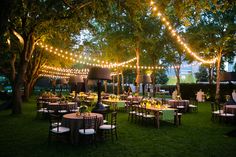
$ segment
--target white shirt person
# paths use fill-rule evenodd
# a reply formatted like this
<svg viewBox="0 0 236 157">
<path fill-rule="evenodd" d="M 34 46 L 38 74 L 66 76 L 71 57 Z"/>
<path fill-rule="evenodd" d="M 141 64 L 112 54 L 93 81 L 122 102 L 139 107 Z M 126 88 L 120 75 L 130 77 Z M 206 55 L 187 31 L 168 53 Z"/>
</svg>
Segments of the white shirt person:
<svg viewBox="0 0 236 157">
<path fill-rule="evenodd" d="M 232 97 L 234 101 L 235 103 L 236 101 L 236 93 L 234 89 L 232 93 Z"/>
<path fill-rule="evenodd" d="M 196 96 L 196 100 L 199 102 L 204 102 L 205 101 L 204 98 L 204 94 L 205 96 L 204 91 L 203 93 L 201 89 L 197 92 Z"/>
</svg>

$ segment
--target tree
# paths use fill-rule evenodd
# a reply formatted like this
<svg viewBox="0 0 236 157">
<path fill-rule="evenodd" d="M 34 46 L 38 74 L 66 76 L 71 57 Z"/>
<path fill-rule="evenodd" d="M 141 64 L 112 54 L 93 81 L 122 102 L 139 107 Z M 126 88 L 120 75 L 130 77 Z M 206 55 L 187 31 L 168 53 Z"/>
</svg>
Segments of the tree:
<svg viewBox="0 0 236 157">
<path fill-rule="evenodd" d="M 160 84 L 166 84 L 168 81 L 169 80 L 164 70 L 160 71 L 157 73 L 157 83 Z"/>
<path fill-rule="evenodd" d="M 89 20 L 98 17 L 104 18 L 102 17 L 108 16 L 109 8 L 110 3 L 98 3 L 95 1 L 91 1 L 87 2 L 79 1 L 69 3 L 68 1 L 56 1 L 52 0 L 44 1 L 21 1 L 19 0 L 9 3 L 5 0 L 1 2 L 2 4 L 0 10 L 2 11 L 2 15 L 7 15 L 2 19 L 1 28 L 1 39 L 11 41 L 11 43 L 6 51 L 2 52 L 2 55 L 8 57 L 10 68 L 10 79 L 12 83 L 13 94 L 12 95 L 12 114 L 20 114 L 21 110 L 22 98 L 21 89 L 25 81 L 26 75 L 27 70 L 36 46 L 36 42 L 49 40 L 55 34 L 59 35 L 63 32 L 69 35 L 80 31 L 83 27 L 87 27 L 89 24 Z M 6 52 L 11 52 L 8 56 Z M 72 27 L 68 27 L 69 24 Z M 5 72 L 8 73 L 9 71 Z"/>
<path fill-rule="evenodd" d="M 189 34 L 189 39 L 196 49 L 202 51 L 205 56 L 213 55 L 217 58 L 216 67 L 216 100 L 219 101 L 220 96 L 219 91 L 220 93 L 220 73 L 222 65 L 222 60 L 226 59 L 228 55 L 232 56 L 232 53 L 235 53 L 235 40 L 234 33 L 236 29 L 235 28 L 235 17 L 236 7 L 231 8 L 223 12 L 216 9 L 216 6 L 212 6 L 212 10 L 203 12 L 199 23 L 196 23 L 188 29 L 188 32 L 191 33 L 191 37 Z"/>
<path fill-rule="evenodd" d="M 196 71 L 195 76 L 197 80 L 197 82 L 207 82 L 208 80 L 208 76 L 209 78 L 208 74 L 209 75 L 206 68 L 205 68 L 201 66 L 199 68 L 199 72 L 197 72 Z"/>
</svg>

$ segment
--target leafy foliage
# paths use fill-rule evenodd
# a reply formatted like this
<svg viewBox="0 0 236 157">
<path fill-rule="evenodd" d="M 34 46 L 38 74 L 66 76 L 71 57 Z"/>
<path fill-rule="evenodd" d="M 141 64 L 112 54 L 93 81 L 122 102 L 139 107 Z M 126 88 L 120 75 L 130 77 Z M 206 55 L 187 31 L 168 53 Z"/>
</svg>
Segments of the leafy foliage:
<svg viewBox="0 0 236 157">
<path fill-rule="evenodd" d="M 201 66 L 199 68 L 199 72 L 195 73 L 195 76 L 197 80 L 197 82 L 207 82 L 208 80 L 208 74 L 207 69 Z"/>
</svg>

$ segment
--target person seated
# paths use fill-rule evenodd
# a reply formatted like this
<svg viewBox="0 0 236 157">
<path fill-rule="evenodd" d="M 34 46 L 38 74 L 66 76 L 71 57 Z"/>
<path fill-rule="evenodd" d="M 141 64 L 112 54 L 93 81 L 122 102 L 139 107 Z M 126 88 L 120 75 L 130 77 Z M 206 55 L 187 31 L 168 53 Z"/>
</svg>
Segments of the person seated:
<svg viewBox="0 0 236 157">
<path fill-rule="evenodd" d="M 178 97 L 177 90 L 175 90 L 172 94 L 172 98 L 173 100 L 177 100 L 178 99 L 177 95 Z"/>
<path fill-rule="evenodd" d="M 233 99 L 232 99 L 230 95 L 226 95 L 226 103 L 225 101 L 224 105 L 235 105 L 236 104 Z"/>
<path fill-rule="evenodd" d="M 234 102 L 235 105 L 236 103 L 236 91 L 234 89 L 232 93 L 232 98 Z"/>
<path fill-rule="evenodd" d="M 130 86 L 129 85 L 127 93 L 128 97 L 130 95 L 132 95 L 132 90 Z"/>
<path fill-rule="evenodd" d="M 197 92 L 196 96 L 196 100 L 199 102 L 204 102 L 205 101 L 204 98 L 204 94 L 205 96 L 204 91 L 203 93 L 201 89 Z"/>
</svg>

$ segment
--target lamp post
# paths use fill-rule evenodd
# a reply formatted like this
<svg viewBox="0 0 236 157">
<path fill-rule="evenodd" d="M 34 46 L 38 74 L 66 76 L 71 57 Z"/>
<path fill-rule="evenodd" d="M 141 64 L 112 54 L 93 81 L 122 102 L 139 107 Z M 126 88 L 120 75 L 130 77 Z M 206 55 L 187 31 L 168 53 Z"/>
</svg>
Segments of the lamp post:
<svg viewBox="0 0 236 157">
<path fill-rule="evenodd" d="M 69 82 L 71 85 L 72 87 L 74 84 L 76 89 L 75 90 L 75 99 L 77 97 L 78 87 L 79 82 L 80 83 L 84 83 L 84 82 L 83 78 L 79 75 L 75 75 L 77 76 L 72 76 L 69 78 Z"/>
<path fill-rule="evenodd" d="M 142 91 L 144 97 L 145 95 L 145 85 L 151 83 L 152 81 L 151 82 L 151 77 L 148 75 L 137 75 L 136 79 L 136 83 L 138 84 L 142 83 Z M 148 92 L 149 94 L 149 90 L 150 90 L 148 85 Z"/>
<path fill-rule="evenodd" d="M 88 75 L 88 79 L 93 80 L 97 80 L 98 94 L 98 100 L 94 109 L 93 108 L 93 112 L 101 112 L 105 110 L 106 110 L 101 101 L 101 88 L 102 80 L 111 80 L 110 72 L 108 68 L 95 67 L 91 67 L 93 68 L 90 68 Z"/>
<path fill-rule="evenodd" d="M 56 79 L 52 79 L 51 81 L 52 91 L 54 95 L 56 93 L 55 88 L 56 90 Z"/>
<path fill-rule="evenodd" d="M 60 78 L 62 79 L 59 79 L 57 84 L 61 85 L 60 86 L 60 98 L 62 95 L 62 89 L 63 85 L 67 84 L 67 82 L 65 78 Z"/>
<path fill-rule="evenodd" d="M 150 75 L 143 75 L 143 93 L 144 91 L 145 86 L 147 83 L 148 87 L 148 97 L 150 97 L 150 91 L 149 84 L 153 82 L 152 81 Z"/>
<path fill-rule="evenodd" d="M 137 83 L 137 87 L 135 88 L 138 88 L 137 90 L 139 94 L 139 88 L 139 84 L 143 82 L 143 75 L 137 75 L 135 82 Z M 143 90 L 142 92 L 144 92 Z M 144 96 L 144 93 L 143 94 Z"/>
</svg>

